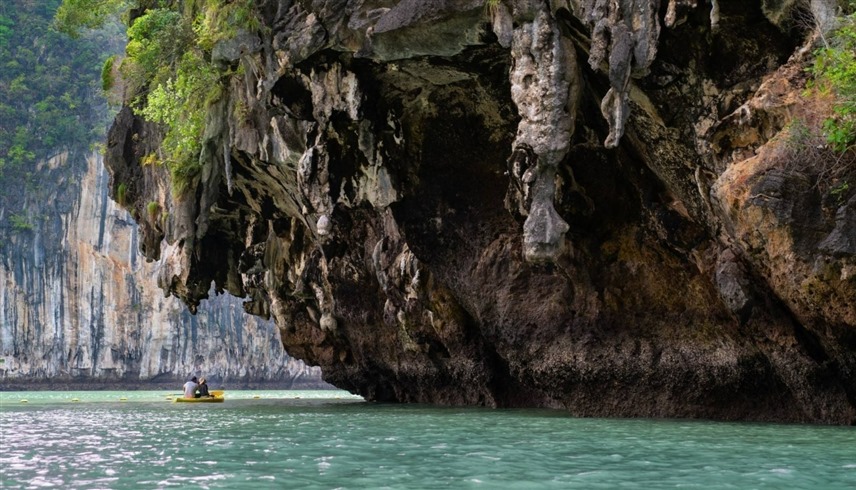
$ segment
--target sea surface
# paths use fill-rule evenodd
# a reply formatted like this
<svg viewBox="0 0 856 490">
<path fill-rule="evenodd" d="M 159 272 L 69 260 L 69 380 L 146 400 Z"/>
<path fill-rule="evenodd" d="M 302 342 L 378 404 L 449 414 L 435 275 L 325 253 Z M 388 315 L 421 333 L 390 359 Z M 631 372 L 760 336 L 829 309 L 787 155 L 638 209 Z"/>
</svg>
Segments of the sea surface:
<svg viewBox="0 0 856 490">
<path fill-rule="evenodd" d="M 375 404 L 339 391 L 227 391 L 224 404 L 172 404 L 170 392 L 143 392 L 0 392 L 0 486 L 4 489 L 35 488 L 112 489 L 205 488 L 256 489 L 352 489 L 373 488 L 406 489 L 466 488 L 504 489 L 615 488 L 856 489 L 856 427 L 735 423 L 675 420 L 578 419 L 560 411 L 430 407 Z"/>
</svg>

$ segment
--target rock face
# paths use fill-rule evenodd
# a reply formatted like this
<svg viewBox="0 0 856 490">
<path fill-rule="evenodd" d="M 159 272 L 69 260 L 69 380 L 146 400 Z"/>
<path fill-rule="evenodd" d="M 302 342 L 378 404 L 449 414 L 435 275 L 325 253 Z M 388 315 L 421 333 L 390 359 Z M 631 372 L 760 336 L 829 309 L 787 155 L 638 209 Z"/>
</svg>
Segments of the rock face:
<svg viewBox="0 0 856 490">
<path fill-rule="evenodd" d="M 77 158 L 64 154 L 44 163 L 34 172 L 37 188 L 2 190 L 8 196 L 17 194 L 30 220 L 30 229 L 4 230 L 0 257 L 0 376 L 5 388 L 67 385 L 93 387 L 116 386 L 149 386 L 153 383 L 179 385 L 190 373 L 206 376 L 214 383 L 234 387 L 275 383 L 301 386 L 322 385 L 319 368 L 311 368 L 285 354 L 273 323 L 245 315 L 239 299 L 228 295 L 216 296 L 205 303 L 196 317 L 176 298 L 165 298 L 152 279 L 161 265 L 144 261 L 138 252 L 138 228 L 130 216 L 108 197 L 109 176 L 99 155 Z"/>
<path fill-rule="evenodd" d="M 246 32 L 215 49 L 217 61 L 230 70 L 225 98 L 210 108 L 201 176 L 184 198 L 170 199 L 165 171 L 140 165 L 140 159 L 158 145 L 157 129 L 123 109 L 109 133 L 107 160 L 115 181 L 129 184 L 129 209 L 141 215 L 153 198 L 169 213 L 164 221 L 143 223 L 142 248 L 150 258 L 163 257 L 158 283 L 194 307 L 206 296 L 211 283 L 250 300 L 249 312 L 274 318 L 288 352 L 322 366 L 327 381 L 375 400 L 453 404 L 563 407 L 576 415 L 682 417 L 856 423 L 856 261 L 853 192 L 832 201 L 811 164 L 789 164 L 777 137 L 804 105 L 800 48 L 810 34 L 788 27 L 795 2 L 581 1 L 345 0 L 329 2 L 257 1 L 264 34 Z M 827 19 L 829 2 L 810 2 L 817 17 Z"/>
</svg>

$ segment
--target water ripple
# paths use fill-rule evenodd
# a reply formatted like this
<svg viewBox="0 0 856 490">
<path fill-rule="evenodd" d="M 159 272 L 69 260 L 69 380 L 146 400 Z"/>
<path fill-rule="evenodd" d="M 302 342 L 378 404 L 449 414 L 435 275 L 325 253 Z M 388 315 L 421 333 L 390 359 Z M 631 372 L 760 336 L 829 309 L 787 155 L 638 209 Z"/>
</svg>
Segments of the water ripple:
<svg viewBox="0 0 856 490">
<path fill-rule="evenodd" d="M 533 489 L 634 487 L 639 488 L 856 488 L 856 428 L 672 421 L 575 419 L 553 411 L 457 409 L 358 403 L 352 399 L 328 400 L 313 395 L 271 392 L 259 399 L 239 394 L 218 405 L 171 404 L 163 401 L 163 394 L 132 394 L 124 404 L 102 398 L 115 395 L 75 393 L 82 402 L 68 403 L 69 396 L 28 394 L 29 404 L 8 403 L 8 395 L 0 395 L 0 480 L 4 489 L 45 488 L 284 488 L 520 488 Z"/>
</svg>

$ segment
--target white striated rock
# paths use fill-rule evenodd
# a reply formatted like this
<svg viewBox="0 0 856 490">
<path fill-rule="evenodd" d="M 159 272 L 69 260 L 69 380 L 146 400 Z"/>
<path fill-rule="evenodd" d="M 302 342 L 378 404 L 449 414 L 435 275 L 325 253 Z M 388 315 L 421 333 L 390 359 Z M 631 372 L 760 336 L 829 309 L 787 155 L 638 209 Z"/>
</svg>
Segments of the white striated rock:
<svg viewBox="0 0 856 490">
<path fill-rule="evenodd" d="M 94 155 L 81 162 L 62 154 L 43 165 L 46 170 L 68 167 L 60 172 L 81 172 L 79 191 L 67 211 L 50 216 L 52 203 L 28 202 L 27 209 L 34 215 L 48 215 L 48 224 L 55 218 L 57 226 L 37 225 L 32 232 L 20 232 L 0 253 L 0 379 L 19 382 L 46 379 L 117 380 L 180 379 L 194 373 L 219 382 L 287 381 L 298 378 L 320 381 L 320 369 L 306 366 L 284 353 L 276 327 L 267 321 L 245 314 L 240 299 L 226 295 L 214 296 L 203 302 L 196 317 L 177 298 L 166 297 L 152 280 L 162 273 L 181 274 L 165 262 L 147 262 L 138 259 L 138 230 L 131 217 L 107 196 L 109 179 L 99 156 Z M 53 184 L 45 177 L 43 188 Z"/>
</svg>

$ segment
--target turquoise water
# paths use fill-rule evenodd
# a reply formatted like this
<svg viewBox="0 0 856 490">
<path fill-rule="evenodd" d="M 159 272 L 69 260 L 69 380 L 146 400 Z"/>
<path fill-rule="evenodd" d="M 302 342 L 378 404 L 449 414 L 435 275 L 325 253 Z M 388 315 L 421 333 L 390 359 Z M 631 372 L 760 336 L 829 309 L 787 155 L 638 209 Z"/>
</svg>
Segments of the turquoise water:
<svg viewBox="0 0 856 490">
<path fill-rule="evenodd" d="M 459 488 L 524 489 L 557 488 L 771 488 L 856 489 L 856 427 L 721 423 L 690 421 L 577 419 L 557 411 L 468 409 L 372 404 L 343 392 L 229 391 L 223 404 L 178 404 L 167 401 L 166 392 L 0 392 L 0 488 L 148 489 L 153 488 L 375 488 L 408 489 Z"/>
</svg>

